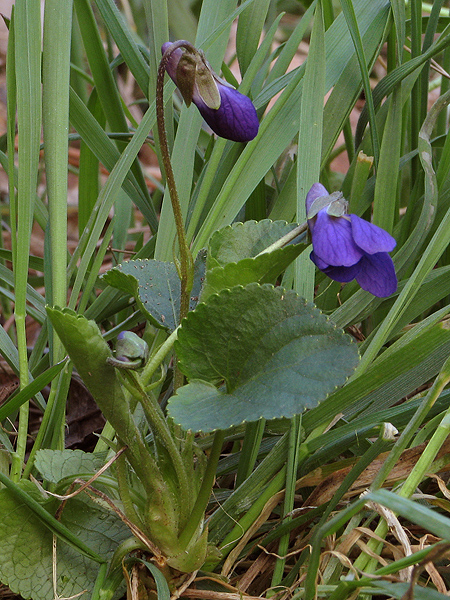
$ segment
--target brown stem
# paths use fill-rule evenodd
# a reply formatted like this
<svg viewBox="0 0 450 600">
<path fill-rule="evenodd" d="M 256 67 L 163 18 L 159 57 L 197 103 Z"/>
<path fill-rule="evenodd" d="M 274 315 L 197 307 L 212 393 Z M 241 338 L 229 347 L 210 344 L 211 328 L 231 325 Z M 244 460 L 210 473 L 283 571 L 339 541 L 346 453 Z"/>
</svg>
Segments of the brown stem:
<svg viewBox="0 0 450 600">
<path fill-rule="evenodd" d="M 180 263 L 178 271 L 181 282 L 180 313 L 180 322 L 187 314 L 189 310 L 190 295 L 193 282 L 193 259 L 187 242 L 182 213 L 170 157 L 165 124 L 164 103 L 164 86 L 165 68 L 173 51 L 182 46 L 192 48 L 188 42 L 178 41 L 170 46 L 164 53 L 159 66 L 157 76 L 156 99 L 156 110 L 159 141 L 167 185 L 172 205 L 180 250 Z M 183 384 L 183 376 L 179 370 L 175 368 L 174 385 L 175 390 Z"/>
<path fill-rule="evenodd" d="M 186 316 L 189 309 L 189 301 L 193 277 L 193 259 L 187 242 L 180 203 L 171 162 L 165 125 L 164 103 L 163 94 L 164 87 L 165 67 L 173 51 L 182 46 L 186 46 L 187 42 L 182 41 L 173 44 L 167 49 L 162 58 L 158 70 L 157 78 L 156 101 L 156 110 L 159 141 L 167 183 L 173 210 L 180 250 L 180 270 L 181 288 L 180 321 Z"/>
</svg>

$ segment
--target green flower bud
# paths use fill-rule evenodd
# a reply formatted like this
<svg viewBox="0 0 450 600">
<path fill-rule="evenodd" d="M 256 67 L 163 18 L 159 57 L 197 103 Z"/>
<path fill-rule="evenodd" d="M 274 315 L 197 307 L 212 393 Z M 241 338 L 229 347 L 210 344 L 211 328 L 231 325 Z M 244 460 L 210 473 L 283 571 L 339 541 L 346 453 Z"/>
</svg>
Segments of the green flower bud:
<svg viewBox="0 0 450 600">
<path fill-rule="evenodd" d="M 116 347 L 115 357 L 108 359 L 108 362 L 118 368 L 131 369 L 138 369 L 144 366 L 147 360 L 148 360 L 149 350 L 148 344 L 144 340 L 134 333 L 130 331 L 123 331 L 118 335 Z"/>
</svg>

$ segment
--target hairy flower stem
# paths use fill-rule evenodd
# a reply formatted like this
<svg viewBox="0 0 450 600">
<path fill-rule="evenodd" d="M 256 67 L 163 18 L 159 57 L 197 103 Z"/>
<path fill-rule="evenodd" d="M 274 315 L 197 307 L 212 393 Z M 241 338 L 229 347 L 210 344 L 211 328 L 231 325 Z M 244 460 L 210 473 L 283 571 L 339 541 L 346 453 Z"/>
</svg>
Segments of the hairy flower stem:
<svg viewBox="0 0 450 600">
<path fill-rule="evenodd" d="M 183 218 L 170 157 L 165 125 L 164 104 L 164 80 L 167 63 L 173 51 L 181 46 L 185 46 L 186 42 L 178 42 L 171 45 L 163 55 L 158 69 L 156 95 L 156 108 L 159 143 L 169 192 L 173 210 L 179 245 L 180 253 L 179 273 L 181 284 L 180 321 L 187 315 L 189 308 L 189 301 L 193 280 L 193 259 L 187 241 L 184 227 Z"/>
<path fill-rule="evenodd" d="M 219 429 L 215 434 L 205 473 L 203 479 L 195 504 L 189 518 L 186 526 L 179 536 L 179 540 L 181 547 L 185 549 L 188 545 L 201 522 L 204 517 L 206 508 L 211 494 L 215 479 L 217 467 L 225 437 L 225 431 Z"/>
<path fill-rule="evenodd" d="M 150 384 L 153 376 L 167 355 L 172 349 L 178 334 L 178 326 L 169 336 L 152 356 L 144 367 L 141 373 L 141 380 L 144 388 Z"/>
<path fill-rule="evenodd" d="M 304 222 L 293 229 L 288 233 L 266 248 L 260 252 L 257 256 L 272 252 L 277 249 L 282 248 L 299 236 L 307 231 L 308 227 L 307 222 Z"/>
<path fill-rule="evenodd" d="M 147 395 L 138 375 L 135 371 L 124 370 L 123 375 L 129 382 L 141 404 L 153 435 L 156 442 L 159 442 L 165 449 L 170 459 L 178 481 L 180 496 L 184 500 L 179 504 L 180 512 L 180 521 L 183 526 L 186 522 L 191 505 L 190 485 L 180 452 L 173 437 L 170 432 L 162 410 L 157 402 L 152 402 L 151 398 Z M 162 474 L 164 479 L 164 471 L 161 469 Z"/>
</svg>

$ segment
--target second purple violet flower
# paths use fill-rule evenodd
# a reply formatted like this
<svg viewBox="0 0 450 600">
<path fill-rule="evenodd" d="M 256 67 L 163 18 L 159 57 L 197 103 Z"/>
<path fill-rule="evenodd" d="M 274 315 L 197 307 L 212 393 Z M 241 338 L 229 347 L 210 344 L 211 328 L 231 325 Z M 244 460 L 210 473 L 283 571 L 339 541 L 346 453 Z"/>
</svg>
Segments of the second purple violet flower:
<svg viewBox="0 0 450 600">
<path fill-rule="evenodd" d="M 330 195 L 321 183 L 315 183 L 308 192 L 306 199 L 306 207 L 308 223 L 311 234 L 313 247 L 310 257 L 314 264 L 330 278 L 342 283 L 356 279 L 361 288 L 378 297 L 388 297 L 397 291 L 397 278 L 393 262 L 389 254 L 396 246 L 396 241 L 390 234 L 381 228 L 368 222 L 354 214 L 347 214 L 347 203 L 338 191 Z"/>
</svg>

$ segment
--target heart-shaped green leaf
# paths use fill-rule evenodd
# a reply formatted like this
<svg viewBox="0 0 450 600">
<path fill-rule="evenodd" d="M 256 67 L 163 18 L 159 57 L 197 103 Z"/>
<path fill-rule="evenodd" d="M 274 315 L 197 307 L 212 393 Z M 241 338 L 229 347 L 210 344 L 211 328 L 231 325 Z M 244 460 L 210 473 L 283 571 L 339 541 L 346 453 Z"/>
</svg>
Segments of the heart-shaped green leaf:
<svg viewBox="0 0 450 600">
<path fill-rule="evenodd" d="M 57 483 L 65 477 L 88 473 L 93 474 L 104 465 L 104 461 L 96 454 L 84 452 L 78 449 L 74 450 L 66 449 L 62 450 L 44 449 L 40 449 L 36 454 L 35 466 L 45 480 L 53 483 Z"/>
<path fill-rule="evenodd" d="M 53 539 L 52 533 L 28 506 L 11 494 L 8 489 L 0 489 L 0 509 L 2 517 L 0 521 L 0 579 L 15 593 L 34 600 L 46 600 L 56 597 L 52 582 L 52 568 L 55 558 L 52 551 Z M 77 498 L 69 500 L 61 515 L 61 521 L 73 534 L 108 561 L 119 544 L 131 536 L 129 529 L 114 513 L 93 503 L 90 499 L 81 495 Z M 90 596 L 98 575 L 98 564 L 78 552 L 72 547 L 59 540 L 56 544 L 57 578 L 57 590 L 60 597 Z M 38 500 L 43 507 L 54 513 L 57 507 L 54 500 L 42 500 L 35 485 L 28 481 L 21 481 L 17 486 Z"/>
<path fill-rule="evenodd" d="M 271 252 L 259 255 L 253 258 L 245 258 L 237 262 L 229 263 L 223 266 L 218 266 L 206 272 L 206 279 L 201 296 L 201 301 L 205 301 L 210 295 L 218 293 L 224 289 L 228 289 L 238 285 L 246 285 L 253 282 L 261 283 L 275 283 L 276 279 L 287 267 L 301 253 L 305 246 L 304 244 L 297 244 L 279 248 Z"/>
<path fill-rule="evenodd" d="M 254 221 L 247 221 L 244 223 L 236 223 L 219 230 L 212 235 L 209 243 L 207 261 L 207 270 L 230 263 L 235 263 L 245 258 L 250 258 L 254 257 L 295 228 L 298 224 L 290 224 L 284 221 L 273 221 L 266 219 L 258 222 Z"/>
<path fill-rule="evenodd" d="M 337 387 L 343 385 L 356 366 L 359 358 L 356 344 L 315 307 L 293 292 L 267 285 L 250 284 L 245 287 L 238 286 L 211 297 L 190 313 L 180 329 L 176 349 L 180 368 L 190 380 L 189 384 L 179 389 L 168 405 L 169 414 L 184 428 L 196 431 L 209 431 L 228 428 L 244 422 L 292 416 L 315 406 Z"/>
<path fill-rule="evenodd" d="M 103 278 L 108 284 L 133 296 L 144 315 L 157 327 L 172 331 L 178 326 L 179 318 L 181 287 L 180 280 L 174 263 L 147 259 L 139 259 L 125 262 L 105 273 Z M 197 304 L 204 278 L 206 254 L 204 251 L 199 253 L 195 261 L 194 270 L 194 282 L 191 294 L 190 310 Z"/>
</svg>

